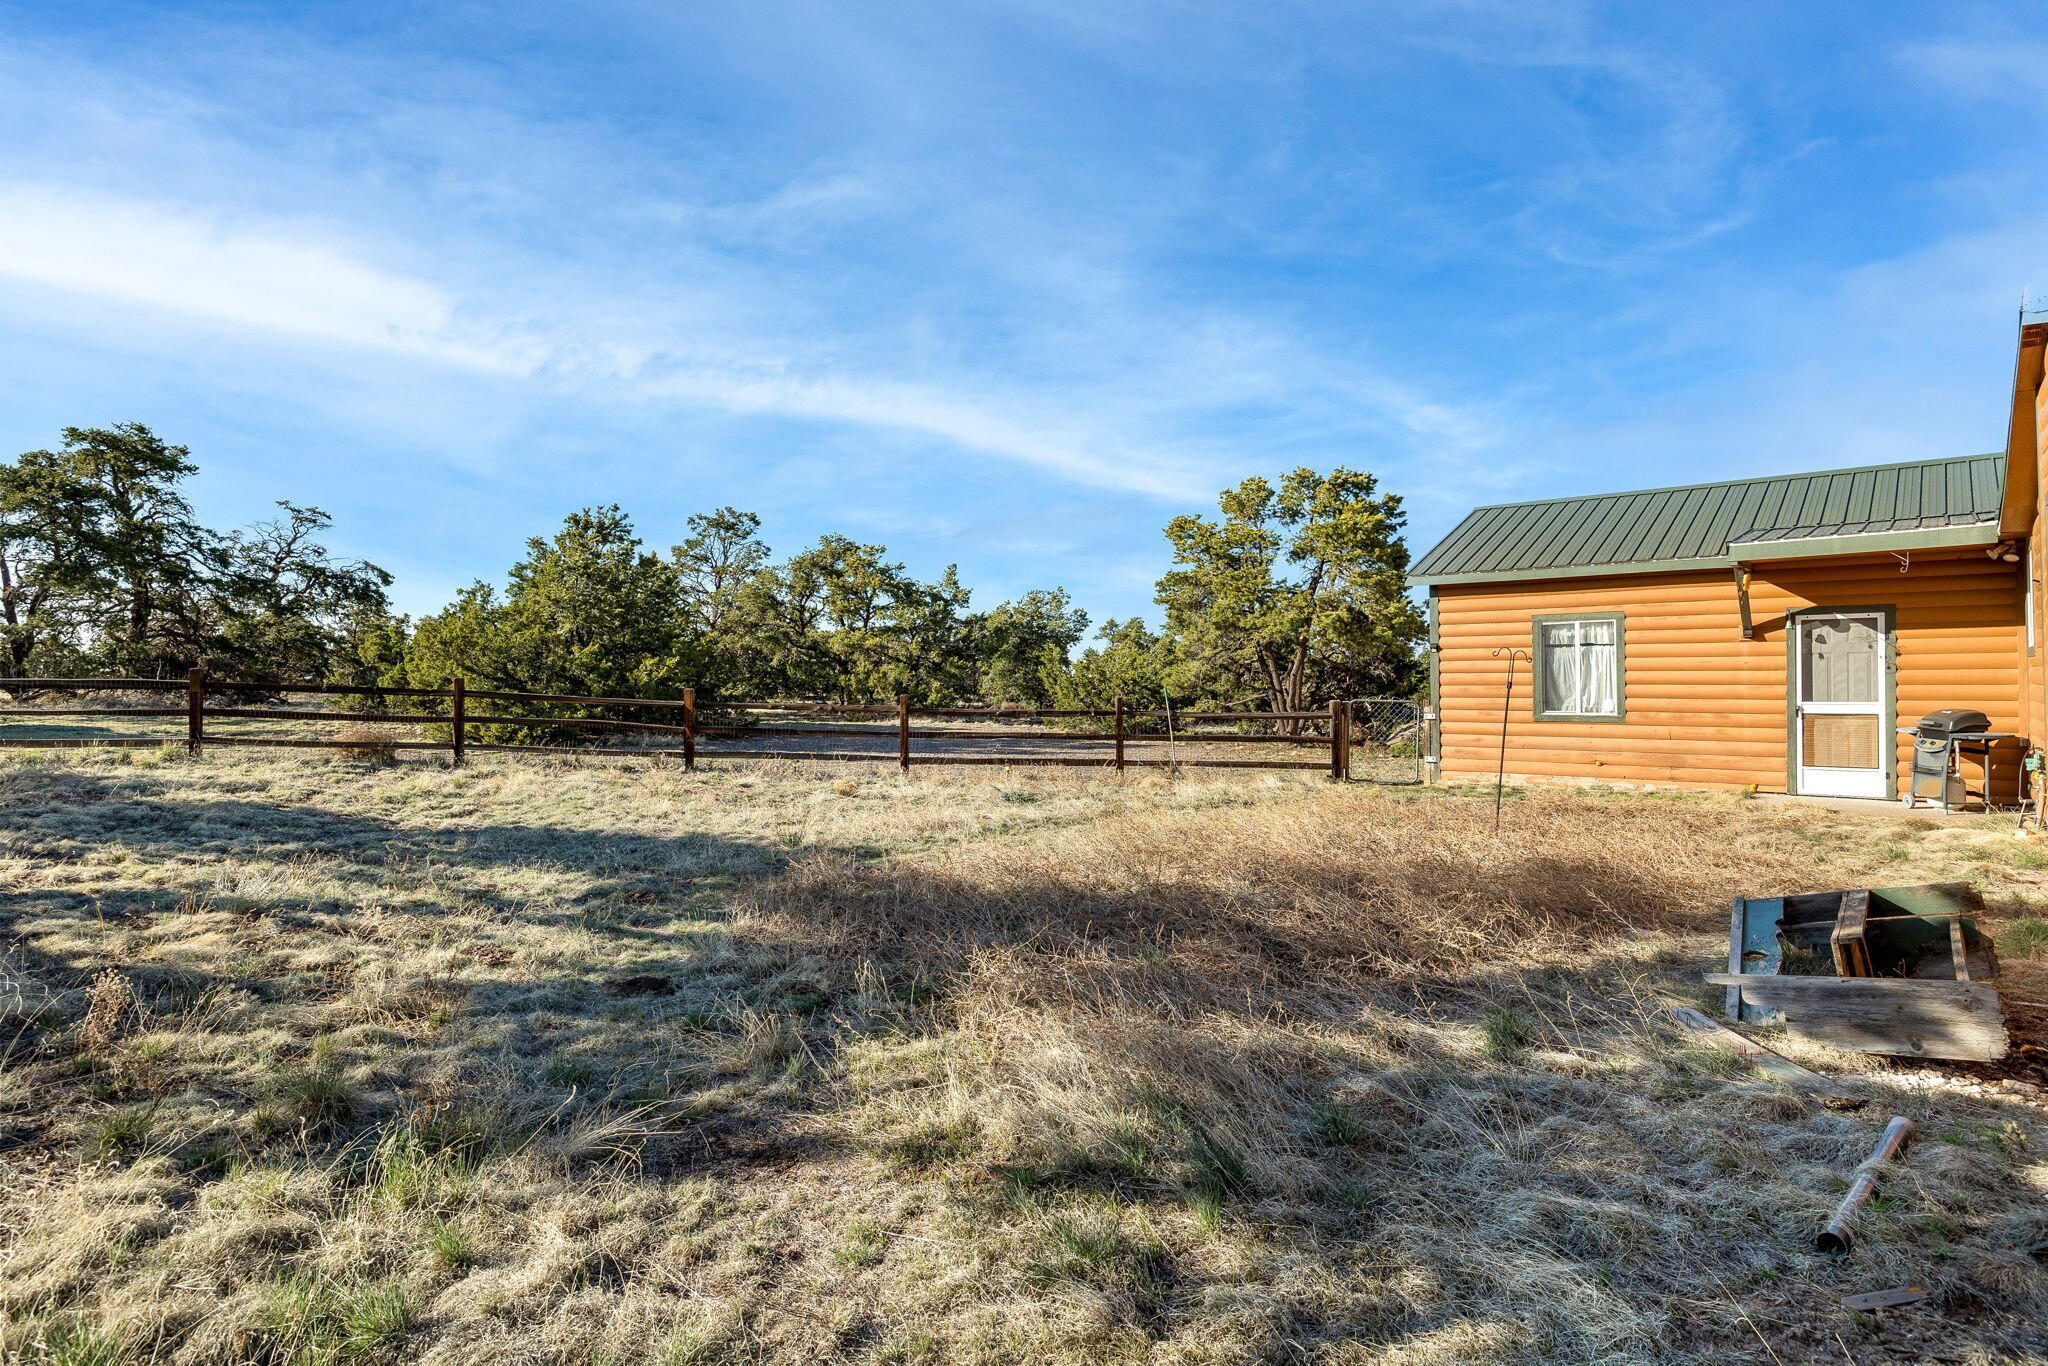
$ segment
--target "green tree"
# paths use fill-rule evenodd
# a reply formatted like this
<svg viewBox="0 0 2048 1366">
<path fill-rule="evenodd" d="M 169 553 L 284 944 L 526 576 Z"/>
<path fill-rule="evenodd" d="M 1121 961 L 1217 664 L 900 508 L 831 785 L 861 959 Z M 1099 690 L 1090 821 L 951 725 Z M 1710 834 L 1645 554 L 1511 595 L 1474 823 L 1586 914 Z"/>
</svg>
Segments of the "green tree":
<svg viewBox="0 0 2048 1366">
<path fill-rule="evenodd" d="M 1417 683 L 1417 645 L 1425 633 L 1422 615 L 1404 594 L 1408 551 L 1399 533 L 1406 520 L 1399 496 L 1379 493 L 1374 475 L 1340 468 L 1324 476 L 1303 467 L 1283 477 L 1277 489 L 1263 478 L 1250 478 L 1220 495 L 1221 520 L 1178 516 L 1165 529 L 1177 566 L 1159 580 L 1158 599 L 1190 665 L 1211 679 L 1211 692 L 1257 694 L 1273 712 L 1302 711 L 1311 699 L 1408 693 Z"/>
<path fill-rule="evenodd" d="M 112 670 L 154 675 L 188 667 L 207 652 L 209 630 L 199 607 L 207 581 L 225 567 L 222 540 L 198 525 L 179 485 L 195 471 L 188 448 L 167 444 L 141 424 L 128 423 L 105 429 L 64 428 L 59 449 L 28 451 L 0 469 L 0 558 L 6 565 L 0 610 L 12 671 L 19 675 L 39 649 L 65 634 L 74 650 Z"/>
<path fill-rule="evenodd" d="M 282 681 L 323 679 L 342 663 L 361 620 L 382 618 L 387 610 L 386 590 L 392 577 L 374 564 L 335 557 L 315 538 L 332 523 L 324 511 L 280 501 L 285 517 L 222 538 L 220 570 L 206 579 L 203 590 L 216 636 L 213 655 L 245 678 Z"/>
<path fill-rule="evenodd" d="M 896 585 L 884 620 L 883 639 L 890 663 L 879 680 L 881 693 L 907 693 L 919 705 L 938 706 L 963 701 L 972 693 L 984 646 L 980 619 L 969 614 L 970 592 L 960 583 L 956 565 L 949 565 L 937 581 L 927 584 L 906 578 Z"/>
<path fill-rule="evenodd" d="M 1068 666 L 1069 654 L 1085 635 L 1089 619 L 1087 613 L 1073 607 L 1064 588 L 1034 589 L 993 609 L 980 620 L 975 651 L 979 664 L 978 696 L 992 703 L 1019 702 L 1031 707 L 1052 706 L 1047 679 Z"/>
<path fill-rule="evenodd" d="M 331 521 L 320 509 L 281 503 L 284 517 L 224 536 L 200 526 L 180 486 L 196 471 L 188 451 L 133 423 L 106 429 L 65 428 L 60 449 L 31 451 L 0 467 L 0 625 L 8 671 L 164 675 L 198 665 L 258 682 L 324 678 L 344 648 L 358 613 L 383 613 L 389 576 L 372 564 L 335 557 L 318 540 Z"/>
<path fill-rule="evenodd" d="M 1120 696 L 1133 709 L 1152 710 L 1169 698 L 1178 707 L 1196 700 L 1189 690 L 1189 675 L 1176 637 L 1151 631 L 1139 617 L 1106 620 L 1096 635 L 1103 645 L 1089 647 L 1069 662 L 1052 646 L 1041 655 L 1041 687 L 1048 706 L 1058 709 L 1109 709 Z"/>
<path fill-rule="evenodd" d="M 755 515 L 724 506 L 713 513 L 692 515 L 687 521 L 693 535 L 670 551 L 684 603 L 702 629 L 717 638 L 742 624 L 745 592 L 770 562 L 770 549 L 758 538 L 760 519 Z"/>
<path fill-rule="evenodd" d="M 451 606 L 418 622 L 406 652 L 406 676 L 415 686 L 444 687 L 456 674 L 494 690 L 674 699 L 703 675 L 711 661 L 687 609 L 675 564 L 644 550 L 627 517 L 616 505 L 573 513 L 553 540 L 530 539 L 526 557 L 512 568 L 504 594 L 480 581 L 461 591 Z"/>
</svg>

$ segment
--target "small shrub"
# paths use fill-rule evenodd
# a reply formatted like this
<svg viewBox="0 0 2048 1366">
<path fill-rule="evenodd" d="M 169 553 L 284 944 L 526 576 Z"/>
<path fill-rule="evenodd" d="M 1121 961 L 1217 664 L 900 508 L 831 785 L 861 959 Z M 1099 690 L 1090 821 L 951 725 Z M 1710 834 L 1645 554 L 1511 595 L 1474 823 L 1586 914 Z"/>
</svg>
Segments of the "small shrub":
<svg viewBox="0 0 2048 1366">
<path fill-rule="evenodd" d="M 393 743 L 400 737 L 391 728 L 378 725 L 358 724 L 344 727 L 334 734 L 334 742 L 343 756 L 363 762 L 386 763 L 395 761 L 397 753 Z"/>
<path fill-rule="evenodd" d="M 79 1027 L 80 1053 L 91 1056 L 104 1055 L 120 1031 L 125 1018 L 133 1011 L 135 1004 L 132 988 L 126 978 L 118 969 L 108 967 L 95 976 L 88 990 L 88 1007 Z"/>
</svg>

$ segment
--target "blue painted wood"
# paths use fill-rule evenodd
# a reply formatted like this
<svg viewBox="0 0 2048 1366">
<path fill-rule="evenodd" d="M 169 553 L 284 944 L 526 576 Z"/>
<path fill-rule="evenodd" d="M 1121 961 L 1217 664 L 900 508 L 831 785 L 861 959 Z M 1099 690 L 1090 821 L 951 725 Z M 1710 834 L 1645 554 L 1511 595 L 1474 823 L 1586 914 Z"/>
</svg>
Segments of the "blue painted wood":
<svg viewBox="0 0 2048 1366">
<path fill-rule="evenodd" d="M 1777 933 L 1784 914 L 1783 898 L 1744 898 L 1738 973 L 1749 975 L 1775 975 L 1782 969 L 1783 948 Z M 1745 998 L 1740 1007 L 1740 1018 L 1743 1022 L 1765 1024 L 1778 1020 L 1778 1012 L 1753 1004 Z"/>
</svg>

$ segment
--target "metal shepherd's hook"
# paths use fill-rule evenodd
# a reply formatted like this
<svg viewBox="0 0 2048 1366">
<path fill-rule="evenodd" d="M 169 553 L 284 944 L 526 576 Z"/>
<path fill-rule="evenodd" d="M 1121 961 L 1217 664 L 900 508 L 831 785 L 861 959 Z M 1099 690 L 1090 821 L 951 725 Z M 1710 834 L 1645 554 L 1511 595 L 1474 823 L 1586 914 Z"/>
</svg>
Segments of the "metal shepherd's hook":
<svg viewBox="0 0 2048 1366">
<path fill-rule="evenodd" d="M 1494 834 L 1498 834 L 1501 822 L 1505 759 L 1516 658 L 1534 663 L 1529 650 L 1503 646 L 1490 651 L 1495 659 L 1506 653 L 1509 663 L 1506 687 L 1504 694 L 1496 779 L 1496 800 Z"/>
</svg>

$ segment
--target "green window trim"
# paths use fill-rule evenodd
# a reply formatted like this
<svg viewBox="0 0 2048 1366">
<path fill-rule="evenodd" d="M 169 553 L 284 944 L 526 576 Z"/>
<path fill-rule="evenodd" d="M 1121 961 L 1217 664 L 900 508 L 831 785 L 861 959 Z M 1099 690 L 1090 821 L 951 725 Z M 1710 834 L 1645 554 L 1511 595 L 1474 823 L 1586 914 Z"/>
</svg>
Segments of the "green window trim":
<svg viewBox="0 0 2048 1366">
<path fill-rule="evenodd" d="M 1582 611 L 1534 615 L 1531 624 L 1532 719 L 1537 722 L 1574 723 L 1620 723 L 1626 721 L 1627 705 L 1626 694 L 1625 613 L 1620 611 Z M 1615 688 L 1616 710 L 1612 713 L 1568 713 L 1549 710 L 1545 694 L 1544 627 L 1554 623 L 1600 621 L 1612 623 L 1615 628 Z"/>
</svg>

